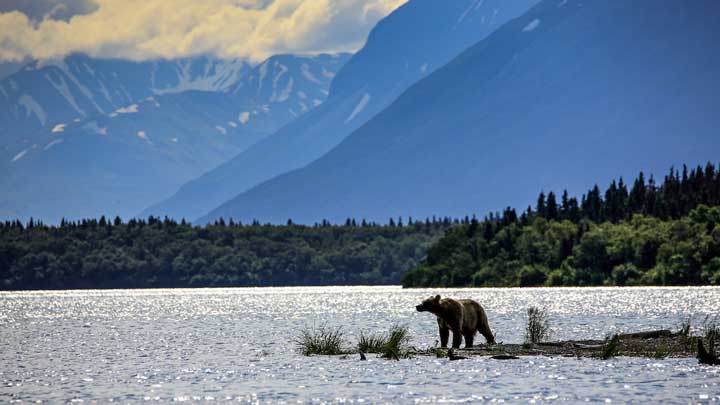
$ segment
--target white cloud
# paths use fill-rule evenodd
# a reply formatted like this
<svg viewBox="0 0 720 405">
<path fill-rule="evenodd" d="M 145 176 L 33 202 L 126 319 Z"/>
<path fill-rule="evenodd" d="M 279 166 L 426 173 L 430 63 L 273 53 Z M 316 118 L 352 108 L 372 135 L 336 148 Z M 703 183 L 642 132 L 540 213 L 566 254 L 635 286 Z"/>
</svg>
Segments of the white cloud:
<svg viewBox="0 0 720 405">
<path fill-rule="evenodd" d="M 96 8 L 88 13 L 74 15 L 66 21 L 48 18 L 38 22 L 19 11 L 0 13 L 0 60 L 17 60 L 27 57 L 43 59 L 60 57 L 77 51 L 98 57 L 109 57 L 143 60 L 159 58 L 173 58 L 207 54 L 231 58 L 238 57 L 258 61 L 277 53 L 307 53 L 353 51 L 362 46 L 370 29 L 382 18 L 408 0 L 130 0 L 95 0 Z"/>
</svg>

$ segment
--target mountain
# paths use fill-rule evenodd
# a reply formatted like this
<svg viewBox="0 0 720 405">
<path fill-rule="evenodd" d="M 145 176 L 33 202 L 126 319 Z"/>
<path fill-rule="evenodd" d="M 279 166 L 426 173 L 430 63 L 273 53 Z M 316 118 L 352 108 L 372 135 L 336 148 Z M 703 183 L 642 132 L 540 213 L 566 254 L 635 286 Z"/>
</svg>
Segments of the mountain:
<svg viewBox="0 0 720 405">
<path fill-rule="evenodd" d="M 186 184 L 173 196 L 144 211 L 143 215 L 167 215 L 178 218 L 184 217 L 194 219 L 206 213 L 239 193 L 275 176 L 306 165 L 324 154 L 389 104 L 411 85 L 447 62 L 469 46 L 486 36 L 505 22 L 526 10 L 538 0 L 458 0 L 447 2 L 432 0 L 412 0 L 379 22 L 369 35 L 366 45 L 344 66 L 333 81 L 327 102 L 301 118 L 296 120 L 216 169 Z"/>
<path fill-rule="evenodd" d="M 36 61 L 26 65 L 18 72 L 0 81 L 0 134 L 5 140 L 9 137 L 23 137 L 39 129 L 111 112 L 148 96 L 191 90 L 220 91 L 236 84 L 252 67 L 243 60 L 218 60 L 203 56 L 189 59 L 140 62 L 114 59 L 95 59 L 82 54 L 74 54 L 59 60 Z"/>
<path fill-rule="evenodd" d="M 541 189 L 580 193 L 600 179 L 635 176 L 638 172 L 665 173 L 673 164 L 702 164 L 720 157 L 720 114 L 720 53 L 715 39 L 720 37 L 720 1 L 645 0 L 623 1 L 589 0 L 545 0 L 517 19 L 511 21 L 405 92 L 402 96 L 331 151 L 308 166 L 268 181 L 234 198 L 197 222 L 207 222 L 219 217 L 279 222 L 289 219 L 308 224 L 325 218 L 337 222 L 352 217 L 387 221 L 387 217 L 410 216 L 483 214 L 510 206 L 527 206 Z"/>
<path fill-rule="evenodd" d="M 349 58 L 349 54 L 309 56 L 276 55 L 257 66 L 243 71 L 230 69 L 232 62 L 153 62 L 157 66 L 163 65 L 179 74 L 160 74 L 160 70 L 126 71 L 117 67 L 153 66 L 153 63 L 141 64 L 111 63 L 112 69 L 102 68 L 103 61 L 87 61 L 76 56 L 66 59 L 67 68 L 35 64 L 8 78 L 3 84 L 16 89 L 9 94 L 31 106 L 27 117 L 21 103 L 20 112 L 7 106 L 5 119 L 21 126 L 25 125 L 6 117 L 21 116 L 35 122 L 36 129 L 16 132 L 19 136 L 3 136 L 0 166 L 0 217 L 10 218 L 31 216 L 54 222 L 63 217 L 74 218 L 103 215 L 132 216 L 152 202 L 171 195 L 180 185 L 231 158 L 301 114 L 326 100 L 331 78 Z M 115 76 L 124 80 L 113 82 L 104 79 Z M 60 91 L 48 83 L 63 83 Z M 123 73 L 114 74 L 116 68 Z"/>
<path fill-rule="evenodd" d="M 7 61 L 0 61 L 0 80 L 4 79 L 4 78 L 13 74 L 20 70 L 27 62 Z"/>
</svg>

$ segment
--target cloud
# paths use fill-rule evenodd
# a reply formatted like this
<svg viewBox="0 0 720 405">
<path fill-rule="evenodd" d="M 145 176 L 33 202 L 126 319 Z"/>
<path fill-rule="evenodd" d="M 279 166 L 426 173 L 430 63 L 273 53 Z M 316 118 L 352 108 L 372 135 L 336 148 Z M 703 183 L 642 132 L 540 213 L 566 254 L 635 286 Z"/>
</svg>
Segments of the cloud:
<svg viewBox="0 0 720 405">
<path fill-rule="evenodd" d="M 42 59 L 57 58 L 75 52 L 82 52 L 92 56 L 144 60 L 160 58 L 175 58 L 206 54 L 210 54 L 225 58 L 245 58 L 256 62 L 277 53 L 310 54 L 324 52 L 353 51 L 362 46 L 370 29 L 382 18 L 408 0 L 123 0 L 64 1 L 39 0 L 74 13 L 68 19 L 54 18 L 46 12 L 41 20 L 37 20 L 38 11 L 31 12 L 20 7 L 6 7 L 6 12 L 0 13 L 0 60 L 20 60 L 27 57 Z M 9 0 L 18 4 L 27 2 Z"/>
</svg>

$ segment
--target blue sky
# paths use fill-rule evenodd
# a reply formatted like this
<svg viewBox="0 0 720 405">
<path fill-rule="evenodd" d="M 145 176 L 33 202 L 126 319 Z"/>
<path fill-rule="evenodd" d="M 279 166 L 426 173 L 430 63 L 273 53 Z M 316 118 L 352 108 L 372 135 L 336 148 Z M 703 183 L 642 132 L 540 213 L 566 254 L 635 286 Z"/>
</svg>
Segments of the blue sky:
<svg viewBox="0 0 720 405">
<path fill-rule="evenodd" d="M 370 29 L 380 19 L 408 0 L 119 0 L 1 0 L 0 5 L 0 62 L 17 61 L 33 58 L 43 59 L 58 58 L 77 51 L 98 57 L 111 57 L 138 60 L 187 57 L 202 54 L 210 54 L 225 58 L 244 58 L 255 62 L 277 53 L 313 54 L 323 52 L 353 51 L 362 46 Z"/>
</svg>

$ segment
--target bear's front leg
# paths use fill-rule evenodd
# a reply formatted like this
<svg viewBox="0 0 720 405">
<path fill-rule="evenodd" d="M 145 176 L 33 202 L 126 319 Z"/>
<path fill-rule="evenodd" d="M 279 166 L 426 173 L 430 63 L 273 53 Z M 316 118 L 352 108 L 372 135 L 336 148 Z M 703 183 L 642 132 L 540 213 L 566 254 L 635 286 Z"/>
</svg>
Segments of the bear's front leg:
<svg viewBox="0 0 720 405">
<path fill-rule="evenodd" d="M 459 329 L 451 331 L 453 332 L 453 339 L 452 348 L 455 349 L 461 348 L 460 347 L 462 340 L 462 334 L 460 329 Z"/>
<path fill-rule="evenodd" d="M 447 348 L 447 346 L 449 338 L 449 329 L 447 328 L 440 327 L 439 330 L 441 345 L 442 348 Z"/>
</svg>

